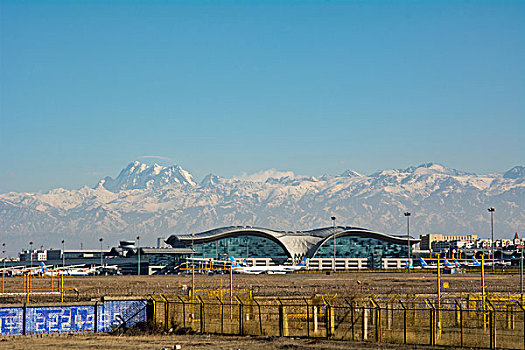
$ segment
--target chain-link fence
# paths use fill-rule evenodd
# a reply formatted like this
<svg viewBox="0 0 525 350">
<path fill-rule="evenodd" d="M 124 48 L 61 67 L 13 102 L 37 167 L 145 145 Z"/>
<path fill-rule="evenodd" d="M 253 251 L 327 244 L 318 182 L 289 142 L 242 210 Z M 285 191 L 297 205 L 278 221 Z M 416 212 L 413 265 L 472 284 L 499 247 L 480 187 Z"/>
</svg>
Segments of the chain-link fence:
<svg viewBox="0 0 525 350">
<path fill-rule="evenodd" d="M 470 296 L 438 300 L 434 297 L 403 297 L 395 296 L 364 298 L 331 298 L 320 296 L 309 298 L 280 298 L 235 296 L 230 299 L 162 295 L 152 296 L 153 320 L 156 325 L 172 331 L 180 330 L 221 334 L 307 337 L 314 338 L 319 337 L 335 339 L 411 344 L 448 345 L 452 346 L 521 349 L 525 349 L 525 310 L 523 306 L 523 296 L 496 298 Z"/>
</svg>

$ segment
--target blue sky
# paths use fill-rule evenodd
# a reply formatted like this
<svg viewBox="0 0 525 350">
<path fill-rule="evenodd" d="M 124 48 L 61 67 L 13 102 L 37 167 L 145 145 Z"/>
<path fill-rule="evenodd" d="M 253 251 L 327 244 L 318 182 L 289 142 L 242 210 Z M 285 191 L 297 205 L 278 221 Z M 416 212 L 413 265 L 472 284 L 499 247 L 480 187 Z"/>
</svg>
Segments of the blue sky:
<svg viewBox="0 0 525 350">
<path fill-rule="evenodd" d="M 397 168 L 433 161 L 455 168 L 477 172 L 501 172 L 525 162 L 525 1 L 237 1 L 233 2 L 157 1 L 1 1 L 0 17 L 1 81 L 0 132 L 0 191 L 41 191 L 56 187 L 77 188 L 85 184 L 93 187 L 102 176 L 115 176 L 130 160 L 156 161 L 143 156 L 158 156 L 161 164 L 180 164 L 199 179 L 208 173 L 229 176 L 272 168 L 308 175 L 337 174 L 349 168 L 368 174 L 378 169 Z"/>
</svg>

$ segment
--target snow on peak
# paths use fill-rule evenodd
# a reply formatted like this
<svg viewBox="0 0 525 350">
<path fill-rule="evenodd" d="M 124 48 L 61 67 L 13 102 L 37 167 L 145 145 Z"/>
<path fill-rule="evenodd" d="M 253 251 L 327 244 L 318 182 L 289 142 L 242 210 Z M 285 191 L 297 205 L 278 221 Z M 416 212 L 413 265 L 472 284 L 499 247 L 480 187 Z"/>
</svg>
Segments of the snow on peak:
<svg viewBox="0 0 525 350">
<path fill-rule="evenodd" d="M 355 171 L 351 170 L 346 170 L 339 176 L 342 177 L 363 177 L 363 175 Z"/>
<path fill-rule="evenodd" d="M 217 185 L 221 180 L 222 179 L 218 176 L 213 174 L 208 174 L 208 175 L 204 177 L 200 184 L 202 187 L 211 186 Z"/>
<path fill-rule="evenodd" d="M 113 192 L 117 192 L 121 190 L 136 189 L 143 189 L 158 188 L 169 185 L 189 185 L 193 187 L 197 185 L 193 179 L 192 175 L 177 165 L 168 167 L 155 164 L 150 166 L 135 160 L 120 172 L 116 179 L 107 177 L 99 182 L 97 186 L 102 186 L 108 190 Z"/>
<path fill-rule="evenodd" d="M 294 173 L 290 171 L 280 171 L 274 168 L 266 170 L 263 170 L 252 174 L 242 173 L 242 175 L 233 177 L 232 179 L 237 180 L 255 182 L 266 182 L 269 178 L 279 179 L 284 177 L 288 177 L 292 178 L 296 177 Z"/>
<path fill-rule="evenodd" d="M 525 167 L 523 166 L 516 166 L 504 173 L 503 178 L 510 179 L 512 179 L 525 178 Z"/>
<path fill-rule="evenodd" d="M 423 163 L 416 167 L 410 167 L 400 171 L 400 172 L 411 173 L 420 175 L 427 174 L 439 174 L 456 176 L 461 175 L 466 175 L 467 173 L 459 171 L 455 169 L 449 168 L 438 163 L 434 163 Z"/>
</svg>

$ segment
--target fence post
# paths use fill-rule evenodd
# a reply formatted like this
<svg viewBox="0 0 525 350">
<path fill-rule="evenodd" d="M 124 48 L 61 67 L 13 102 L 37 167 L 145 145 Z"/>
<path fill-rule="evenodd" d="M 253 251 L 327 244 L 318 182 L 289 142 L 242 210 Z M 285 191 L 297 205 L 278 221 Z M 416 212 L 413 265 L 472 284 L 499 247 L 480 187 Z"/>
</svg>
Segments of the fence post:
<svg viewBox="0 0 525 350">
<path fill-rule="evenodd" d="M 381 328 L 381 308 L 378 303 L 377 303 L 372 299 L 371 298 L 371 303 L 375 306 L 374 309 L 374 313 L 373 313 L 375 320 L 375 339 L 378 343 L 379 342 L 381 337 L 380 333 L 381 331 L 380 326 Z"/>
<path fill-rule="evenodd" d="M 197 296 L 200 302 L 200 331 L 201 333 L 205 333 L 206 332 L 205 317 L 205 311 L 204 302 L 201 297 L 202 296 Z"/>
<path fill-rule="evenodd" d="M 27 327 L 27 305 L 25 302 L 23 305 L 23 314 L 22 318 L 23 324 L 22 334 L 25 335 L 26 335 Z"/>
<path fill-rule="evenodd" d="M 369 309 L 363 306 L 362 311 L 363 316 L 362 321 L 362 339 L 363 341 L 368 340 L 368 319 Z"/>
<path fill-rule="evenodd" d="M 178 298 L 181 301 L 183 310 L 182 309 L 183 313 L 183 327 L 186 328 L 186 317 L 185 304 L 183 300 L 179 295 Z M 162 295 L 160 296 L 162 297 L 166 300 Z M 167 313 L 167 307 L 166 309 L 166 315 Z"/>
<path fill-rule="evenodd" d="M 487 297 L 486 301 L 488 305 L 489 305 L 491 309 L 489 312 L 489 326 L 490 338 L 489 336 L 490 342 L 490 348 L 495 350 L 496 346 L 496 323 L 495 325 L 496 317 L 496 310 L 488 298 Z"/>
<path fill-rule="evenodd" d="M 525 309 L 520 301 L 516 301 L 517 304 L 520 308 L 523 314 L 522 323 L 523 327 L 523 349 L 525 349 Z M 523 298 L 523 293 L 522 296 Z"/>
<path fill-rule="evenodd" d="M 313 325 L 314 329 L 313 330 L 315 335 L 318 331 L 318 307 L 319 306 L 315 305 L 313 307 Z"/>
<path fill-rule="evenodd" d="M 98 301 L 95 301 L 94 310 L 94 333 L 97 333 L 98 331 Z M 156 321 L 154 317 L 155 322 L 156 324 Z"/>
<path fill-rule="evenodd" d="M 168 310 L 169 312 L 168 306 L 168 302 L 164 295 L 160 294 L 160 296 L 164 301 L 164 327 L 167 332 L 169 329 L 169 319 Z"/>
<path fill-rule="evenodd" d="M 399 302 L 401 305 L 403 309 L 404 314 L 403 317 L 403 329 L 404 335 L 403 340 L 404 338 L 404 344 L 407 344 L 407 310 L 402 301 L 400 299 Z"/>
<path fill-rule="evenodd" d="M 307 314 L 306 320 L 307 336 L 309 339 L 310 335 L 310 331 L 309 322 L 310 318 L 309 309 L 309 304 L 306 298 L 307 297 L 303 297 L 304 301 L 305 301 Z"/>
<path fill-rule="evenodd" d="M 381 307 L 378 305 L 376 309 L 377 316 L 376 319 L 376 341 L 379 342 L 381 341 Z"/>
<path fill-rule="evenodd" d="M 244 306 L 242 302 L 238 296 L 234 297 L 236 298 L 239 304 L 239 316 L 238 314 L 239 320 L 239 326 L 238 324 L 239 330 L 239 335 L 244 335 Z"/>
<path fill-rule="evenodd" d="M 329 338 L 334 337 L 335 333 L 335 320 L 334 309 L 332 305 L 330 305 L 327 301 L 326 310 L 326 324 L 327 334 L 326 332 L 327 338 Z"/>
<path fill-rule="evenodd" d="M 387 330 L 391 330 L 392 326 L 393 310 L 393 303 L 387 302 L 386 307 L 387 326 Z"/>
<path fill-rule="evenodd" d="M 220 313 L 220 326 L 221 324 L 220 333 L 223 334 L 224 332 L 224 306 L 222 300 L 218 297 L 216 295 L 216 297 L 220 304 L 219 315 Z M 221 292 L 222 294 L 222 291 Z"/>
<path fill-rule="evenodd" d="M 286 310 L 286 308 L 281 301 L 280 298 L 276 298 L 279 303 L 279 336 L 284 337 L 282 336 L 287 336 L 289 335 L 288 328 L 288 320 Z"/>
<path fill-rule="evenodd" d="M 455 300 L 456 312 L 456 320 L 460 328 L 460 347 L 463 347 L 464 330 L 463 327 L 463 311 L 461 303 L 462 303 L 460 299 L 459 303 L 458 300 Z"/>
<path fill-rule="evenodd" d="M 355 332 L 354 329 L 354 313 L 353 302 L 349 302 L 347 298 L 345 298 L 346 303 L 348 304 L 350 308 L 351 322 L 351 333 L 353 342 L 355 340 L 354 337 Z"/>
<path fill-rule="evenodd" d="M 429 319 L 430 323 L 429 322 L 430 338 L 430 344 L 431 346 L 435 345 L 435 308 L 432 303 L 427 300 L 425 301 L 430 308 L 429 311 L 430 315 Z"/>
<path fill-rule="evenodd" d="M 262 318 L 261 312 L 261 308 L 259 302 L 254 298 L 251 299 L 256 303 L 256 304 L 258 308 L 259 324 L 260 335 L 263 335 Z"/>
</svg>

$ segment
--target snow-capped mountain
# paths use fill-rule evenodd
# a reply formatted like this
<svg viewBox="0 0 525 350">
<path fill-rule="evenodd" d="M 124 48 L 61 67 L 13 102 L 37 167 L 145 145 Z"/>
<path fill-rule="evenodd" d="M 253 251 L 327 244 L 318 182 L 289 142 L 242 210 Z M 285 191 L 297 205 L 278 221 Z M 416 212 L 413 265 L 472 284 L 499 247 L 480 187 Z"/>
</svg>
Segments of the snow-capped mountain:
<svg viewBox="0 0 525 350">
<path fill-rule="evenodd" d="M 440 164 L 430 163 L 404 169 L 382 170 L 367 176 L 348 169 L 340 175 L 324 175 L 318 178 L 297 175 L 272 169 L 256 174 L 227 178 L 211 174 L 198 183 L 180 166 L 147 165 L 136 161 L 124 168 L 116 178 L 106 177 L 93 188 L 85 187 L 78 190 L 55 189 L 45 193 L 8 193 L 0 195 L 0 231 L 9 239 L 39 236 L 43 240 L 67 236 L 82 238 L 95 234 L 118 237 L 133 237 L 137 234 L 154 237 L 166 235 L 175 232 L 194 232 L 229 225 L 250 225 L 286 230 L 301 230 L 330 225 L 330 216 L 337 216 L 337 224 L 364 227 L 392 234 L 403 234 L 407 231 L 403 211 L 411 210 L 411 231 L 415 237 L 421 233 L 436 232 L 452 234 L 476 233 L 487 238 L 490 232 L 488 207 L 495 207 L 495 237 L 510 237 L 515 231 L 522 233 L 525 225 L 525 168 L 519 165 L 503 174 L 479 175 L 448 168 Z"/>
<path fill-rule="evenodd" d="M 180 186 L 182 185 L 197 186 L 191 174 L 183 169 L 179 166 L 164 167 L 157 164 L 150 166 L 136 161 L 131 163 L 124 169 L 120 173 L 116 179 L 107 177 L 99 182 L 98 186 L 102 186 L 112 192 L 117 192 L 122 190 L 137 189 L 150 189 L 159 188 L 167 186 Z"/>
</svg>

